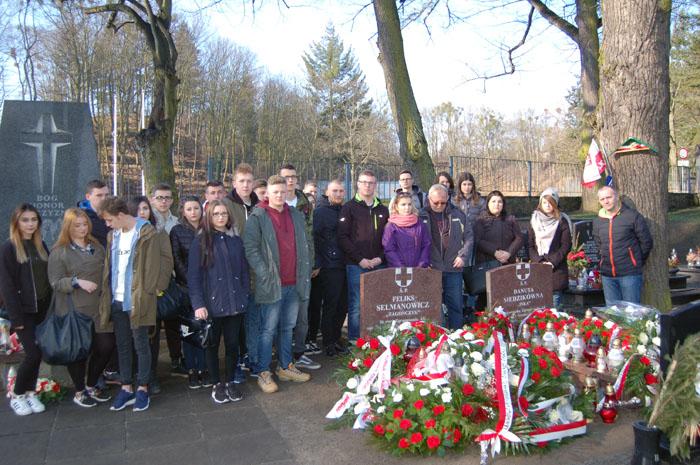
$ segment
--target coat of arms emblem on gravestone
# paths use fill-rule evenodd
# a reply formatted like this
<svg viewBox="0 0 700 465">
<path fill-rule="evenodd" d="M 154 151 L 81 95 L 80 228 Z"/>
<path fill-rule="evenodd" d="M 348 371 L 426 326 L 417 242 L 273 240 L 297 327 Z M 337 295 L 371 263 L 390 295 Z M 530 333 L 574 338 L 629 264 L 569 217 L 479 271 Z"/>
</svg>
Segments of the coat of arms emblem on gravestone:
<svg viewBox="0 0 700 465">
<path fill-rule="evenodd" d="M 399 288 L 403 291 L 404 289 L 408 287 L 412 284 L 413 274 L 413 268 L 395 268 L 395 282 Z"/>
<path fill-rule="evenodd" d="M 515 271 L 516 276 L 521 282 L 525 281 L 529 278 L 530 274 L 530 264 L 528 263 L 521 262 L 516 264 Z"/>
</svg>

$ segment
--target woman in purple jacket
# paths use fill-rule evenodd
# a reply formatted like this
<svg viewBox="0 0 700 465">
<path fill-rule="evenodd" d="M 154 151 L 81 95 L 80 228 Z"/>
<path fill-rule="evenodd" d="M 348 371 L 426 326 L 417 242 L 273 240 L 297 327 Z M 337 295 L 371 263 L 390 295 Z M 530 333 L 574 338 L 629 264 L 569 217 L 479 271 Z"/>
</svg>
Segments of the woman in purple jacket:
<svg viewBox="0 0 700 465">
<path fill-rule="evenodd" d="M 418 267 L 427 268 L 430 264 L 430 258 L 431 240 L 429 231 L 422 222 L 418 221 L 418 212 L 413 203 L 411 192 L 401 192 L 394 199 L 390 207 L 390 216 L 387 225 L 384 230 L 382 242 L 388 267 Z"/>
</svg>

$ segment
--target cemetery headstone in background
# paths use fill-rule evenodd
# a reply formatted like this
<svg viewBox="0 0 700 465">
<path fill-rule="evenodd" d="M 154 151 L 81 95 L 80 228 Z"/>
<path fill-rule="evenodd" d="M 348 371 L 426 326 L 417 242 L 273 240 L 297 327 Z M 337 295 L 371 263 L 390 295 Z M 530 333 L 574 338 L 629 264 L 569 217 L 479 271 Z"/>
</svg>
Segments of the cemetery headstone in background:
<svg viewBox="0 0 700 465">
<path fill-rule="evenodd" d="M 436 270 L 421 268 L 387 268 L 362 274 L 360 284 L 360 292 L 361 306 L 360 321 L 363 335 L 368 333 L 371 328 L 379 324 L 394 321 L 402 322 L 423 319 L 431 320 L 437 323 L 441 323 L 442 281 L 442 273 Z"/>
<path fill-rule="evenodd" d="M 507 265 L 486 272 L 487 303 L 488 307 L 501 306 L 507 311 L 512 320 L 521 320 L 535 308 L 552 306 L 552 268 L 549 264 L 537 263 L 520 263 Z"/>
<path fill-rule="evenodd" d="M 91 180 L 100 178 L 100 173 L 89 105 L 82 103 L 46 102 L 34 102 L 5 100 L 0 125 L 0 165 L 2 169 L 2 181 L 0 187 L 0 240 L 5 241 L 9 234 L 9 219 L 14 208 L 22 202 L 32 203 L 39 211 L 43 219 L 42 234 L 49 248 L 57 238 L 65 209 L 75 206 L 84 196 L 84 185 Z"/>
<path fill-rule="evenodd" d="M 591 262 L 591 264 L 598 264 L 600 260 L 600 254 L 598 246 L 593 237 L 593 225 L 592 221 L 581 221 L 574 223 L 574 240 L 576 240 L 578 245 L 582 245 L 582 249 Z"/>
<path fill-rule="evenodd" d="M 523 244 L 520 249 L 516 253 L 516 258 L 520 261 L 526 262 L 530 260 L 528 247 L 528 239 L 529 233 L 527 228 L 525 229 L 521 229 L 521 233 L 523 241 Z"/>
</svg>

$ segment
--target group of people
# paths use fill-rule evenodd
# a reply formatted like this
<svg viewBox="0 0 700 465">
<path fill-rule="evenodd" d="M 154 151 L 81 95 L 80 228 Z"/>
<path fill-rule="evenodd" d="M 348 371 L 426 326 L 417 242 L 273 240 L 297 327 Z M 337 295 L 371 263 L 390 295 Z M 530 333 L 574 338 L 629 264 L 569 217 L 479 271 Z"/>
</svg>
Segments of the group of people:
<svg viewBox="0 0 700 465">
<path fill-rule="evenodd" d="M 42 240 L 40 214 L 31 204 L 21 204 L 11 217 L 9 238 L 0 249 L 0 294 L 25 352 L 11 395 L 10 405 L 17 415 L 39 413 L 45 408 L 34 393 L 42 354 L 36 340 L 36 329 L 50 308 L 59 312 L 71 307 L 93 319 L 94 329 L 90 357 L 67 365 L 75 388 L 74 403 L 85 408 L 112 400 L 111 410 L 118 411 L 133 405 L 133 411 L 144 411 L 159 388 L 156 366 L 159 355 L 161 326 L 165 329 L 172 374 L 187 376 L 190 389 L 210 388 L 215 403 L 236 402 L 244 397 L 237 385 L 246 381 L 246 370 L 265 394 L 279 390 L 272 371 L 273 345 L 276 349 L 276 380 L 306 383 L 311 377 L 306 371 L 321 368 L 309 355 L 324 353 L 330 357 L 349 352 L 347 347 L 360 337 L 360 275 L 384 267 L 429 267 L 441 272 L 445 325 L 455 330 L 469 320 L 480 296 L 472 295 L 464 305 L 463 292 L 475 265 L 490 262 L 500 265 L 514 263 L 524 240 L 515 217 L 506 213 L 506 196 L 495 190 L 482 198 L 471 173 L 460 173 L 456 186 L 448 173 L 440 172 L 426 195 L 415 185 L 409 169 L 400 173 L 399 186 L 388 209 L 375 194 L 377 179 L 371 170 L 359 172 L 355 195 L 345 202 L 345 182 L 332 179 L 320 197 L 315 182 L 307 182 L 301 190 L 295 167 L 289 164 L 265 181 L 255 181 L 252 167 L 242 162 L 233 173 L 233 188 L 228 194 L 220 181 L 207 182 L 203 201 L 194 195 L 180 198 L 179 217 L 172 213 L 173 191 L 167 184 L 156 185 L 150 195 L 126 199 L 110 196 L 108 187 L 98 179 L 87 184 L 84 201 L 66 211 L 59 237 L 50 250 Z M 602 188 L 599 193 L 602 208 L 593 231 L 605 246 L 601 248 L 605 293 L 634 301 L 629 291 L 651 249 L 651 239 L 642 216 L 620 203 L 613 188 Z M 566 256 L 572 246 L 569 219 L 559 209 L 556 189 L 543 191 L 529 225 L 528 245 L 531 261 L 551 264 L 556 306 L 568 279 Z M 156 311 L 158 298 L 173 280 L 189 294 L 193 318 L 211 322 L 212 343 L 204 350 L 181 340 L 177 320 L 160 320 Z M 116 381 L 120 387 L 113 400 L 104 381 Z M 220 372 L 219 348 L 223 337 L 225 373 Z M 347 339 L 340 336 L 347 315 Z M 320 330 L 322 347 L 315 344 Z"/>
</svg>

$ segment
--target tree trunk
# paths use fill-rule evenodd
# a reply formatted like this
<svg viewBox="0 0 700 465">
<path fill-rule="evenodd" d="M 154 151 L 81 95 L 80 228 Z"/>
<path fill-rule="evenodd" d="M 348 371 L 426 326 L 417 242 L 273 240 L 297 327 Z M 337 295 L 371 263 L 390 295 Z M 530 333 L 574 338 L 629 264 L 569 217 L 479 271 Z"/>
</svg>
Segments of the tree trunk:
<svg viewBox="0 0 700 465">
<path fill-rule="evenodd" d="M 646 219 L 654 239 L 654 247 L 644 269 L 645 280 L 642 301 L 663 311 L 670 310 L 671 304 L 668 279 L 667 256 L 668 248 L 667 231 L 669 127 L 670 94 L 669 81 L 670 20 L 671 0 L 602 0 L 602 11 L 605 22 L 602 47 L 600 123 L 602 144 L 610 155 L 615 183 L 622 198 L 628 199 Z M 653 147 L 656 152 L 612 156 L 612 152 L 629 137 L 641 139 Z"/>
<path fill-rule="evenodd" d="M 597 126 L 596 115 L 599 102 L 600 81 L 599 70 L 599 46 L 597 0 L 576 0 L 576 21 L 578 30 L 577 43 L 580 55 L 582 104 L 583 110 L 581 131 L 580 135 L 581 141 L 580 155 L 585 160 L 592 138 L 596 133 Z M 582 210 L 592 212 L 597 211 L 599 207 L 596 194 L 597 188 L 586 189 L 582 188 Z M 604 178 L 599 184 L 603 184 Z"/>
<path fill-rule="evenodd" d="M 384 72 L 387 92 L 397 129 L 400 147 L 399 155 L 407 163 L 422 187 L 427 190 L 434 181 L 435 173 L 433 163 L 428 151 L 420 114 L 414 96 L 405 59 L 403 42 L 399 18 L 395 0 L 374 0 L 373 3 L 377 25 L 378 37 L 379 59 Z"/>
</svg>

